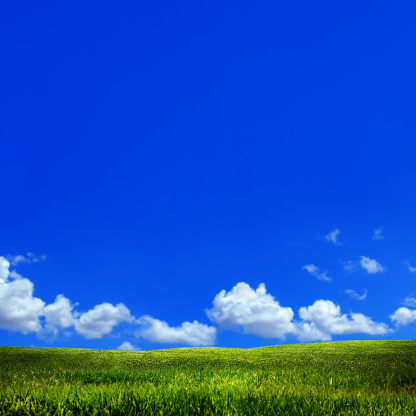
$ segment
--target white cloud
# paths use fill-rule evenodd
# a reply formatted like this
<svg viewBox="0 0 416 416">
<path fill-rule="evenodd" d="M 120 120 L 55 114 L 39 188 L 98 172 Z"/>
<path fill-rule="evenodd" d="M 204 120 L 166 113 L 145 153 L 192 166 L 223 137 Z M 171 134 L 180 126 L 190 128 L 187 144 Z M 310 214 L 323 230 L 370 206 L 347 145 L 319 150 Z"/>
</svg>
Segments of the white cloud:
<svg viewBox="0 0 416 416">
<path fill-rule="evenodd" d="M 309 323 L 305 322 L 298 322 L 295 326 L 295 330 L 294 332 L 297 337 L 299 341 L 303 342 L 318 341 L 331 341 L 332 339 L 330 334 L 322 331 L 318 328 L 314 322 Z"/>
<path fill-rule="evenodd" d="M 181 343 L 193 346 L 202 346 L 213 345 L 215 342 L 217 328 L 202 324 L 195 320 L 192 322 L 183 322 L 179 327 L 170 327 L 167 322 L 156 319 L 148 315 L 145 315 L 136 320 L 137 323 L 145 327 L 135 331 L 135 336 L 143 338 L 152 342 L 165 343 Z"/>
<path fill-rule="evenodd" d="M 22 255 L 11 256 L 7 256 L 7 260 L 9 261 L 11 265 L 15 266 L 20 263 L 35 263 L 41 261 L 45 261 L 47 257 L 45 255 L 37 256 L 30 252 L 28 252 L 26 256 L 26 257 Z"/>
<path fill-rule="evenodd" d="M 216 328 L 196 322 L 184 322 L 180 327 L 172 328 L 165 322 L 146 316 L 136 320 L 130 313 L 129 309 L 121 302 L 115 306 L 110 303 L 105 302 L 82 314 L 73 309 L 78 304 L 72 304 L 70 300 L 60 293 L 54 302 L 45 306 L 45 302 L 38 298 L 33 297 L 34 285 L 30 280 L 24 278 L 15 271 L 10 271 L 10 262 L 4 257 L 0 257 L 0 328 L 7 329 L 24 333 L 36 332 L 39 337 L 52 342 L 58 335 L 60 330 L 74 327 L 78 334 L 88 339 L 97 339 L 109 334 L 115 326 L 123 322 L 139 323 L 144 326 L 141 331 L 137 331 L 142 337 L 157 342 L 185 343 L 191 345 L 210 345 L 215 344 Z M 28 252 L 28 257 L 20 256 L 15 256 L 10 260 L 17 264 L 36 260 L 34 255 Z M 127 342 L 119 346 L 127 349 L 136 348 Z M 69 331 L 62 331 L 65 336 L 71 335 Z M 39 318 L 44 317 L 44 322 Z"/>
<path fill-rule="evenodd" d="M 302 270 L 304 269 L 308 271 L 309 273 L 314 274 L 318 273 L 319 269 L 318 267 L 313 264 L 309 264 L 311 265 L 305 265 L 302 269 Z"/>
<path fill-rule="evenodd" d="M 342 262 L 344 269 L 351 273 L 351 272 L 355 271 L 358 266 L 365 270 L 370 274 L 372 274 L 386 271 L 386 268 L 379 263 L 374 259 L 370 259 L 369 257 L 364 256 L 360 256 L 361 261 L 352 261 Z M 415 270 L 416 272 L 416 267 Z"/>
<path fill-rule="evenodd" d="M 75 322 L 75 328 L 76 332 L 88 339 L 96 339 L 101 338 L 105 335 L 109 334 L 112 331 L 113 327 L 123 322 L 131 322 L 135 319 L 130 314 L 129 310 L 122 302 L 114 306 L 109 302 L 105 302 L 84 313 L 83 312 Z"/>
<path fill-rule="evenodd" d="M 340 232 L 340 230 L 338 229 L 335 230 L 329 233 L 325 236 L 326 241 L 331 242 L 336 245 L 340 245 L 341 244 L 338 239 Z"/>
<path fill-rule="evenodd" d="M 345 262 L 341 262 L 343 265 L 345 270 L 351 273 L 356 270 L 358 266 L 358 262 L 352 261 L 347 261 Z"/>
<path fill-rule="evenodd" d="M 403 263 L 408 266 L 408 270 L 412 273 L 416 273 L 416 267 L 414 267 L 410 266 L 410 262 L 408 261 L 404 261 Z"/>
<path fill-rule="evenodd" d="M 4 257 L 0 257 L 0 328 L 26 333 L 35 332 L 40 336 L 51 334 L 55 337 L 63 329 L 74 327 L 76 332 L 88 339 L 99 338 L 109 334 L 115 326 L 123 322 L 142 325 L 134 334 L 152 342 L 169 343 L 182 343 L 194 346 L 211 345 L 215 343 L 217 328 L 197 322 L 183 322 L 179 327 L 170 327 L 167 322 L 156 319 L 147 314 L 136 320 L 125 305 L 120 303 L 115 306 L 105 302 L 82 314 L 73 310 L 75 306 L 63 295 L 58 295 L 53 303 L 45 306 L 45 302 L 33 296 L 34 284 L 14 271 L 10 272 L 10 263 Z M 300 322 L 293 321 L 294 313 L 290 307 L 282 307 L 272 295 L 266 293 L 265 284 L 261 283 L 255 291 L 247 283 L 239 282 L 228 292 L 223 290 L 215 296 L 212 309 L 206 311 L 210 320 L 225 329 L 241 329 L 248 334 L 256 334 L 265 338 L 284 338 L 287 333 L 297 336 L 300 341 L 323 340 L 331 340 L 331 334 L 339 334 L 361 332 L 372 334 L 383 334 L 390 331 L 385 324 L 373 322 L 370 318 L 361 314 L 351 313 L 351 318 L 341 314 L 340 307 L 328 300 L 318 300 L 312 306 L 299 308 Z M 401 307 L 391 319 L 400 323 L 409 322 L 413 312 Z M 304 267 L 308 272 L 317 276 L 327 276 L 312 264 Z M 124 342 L 119 349 L 136 349 L 130 342 Z M 44 328 L 42 324 L 41 317 L 45 317 Z"/>
<path fill-rule="evenodd" d="M 315 277 L 320 280 L 327 281 L 331 281 L 331 278 L 327 276 L 327 271 L 321 273 L 319 272 L 319 268 L 313 264 L 308 264 L 310 265 L 305 265 L 302 269 L 302 270 L 306 270 Z"/>
<path fill-rule="evenodd" d="M 369 274 L 372 274 L 386 271 L 386 268 L 384 267 L 380 264 L 374 259 L 370 259 L 370 258 L 364 256 L 360 256 L 361 259 L 360 262 L 361 267 L 366 270 Z"/>
<path fill-rule="evenodd" d="M 393 313 L 395 314 L 390 315 L 390 319 L 394 322 L 395 322 L 396 326 L 401 326 L 406 325 L 414 321 L 416 321 L 416 310 L 411 310 L 405 307 L 400 307 Z"/>
<path fill-rule="evenodd" d="M 138 351 L 142 349 L 139 347 L 134 346 L 134 345 L 127 341 L 126 341 L 121 344 L 121 345 L 117 347 L 117 350 L 121 350 Z"/>
<path fill-rule="evenodd" d="M 274 297 L 267 293 L 263 282 L 255 292 L 247 283 L 240 282 L 229 292 L 223 290 L 214 298 L 212 310 L 205 310 L 209 318 L 224 329 L 238 330 L 241 326 L 245 333 L 259 335 L 265 338 L 284 338 L 286 334 L 293 334 L 301 341 L 331 341 L 331 334 L 367 333 L 373 335 L 377 334 L 381 335 L 391 331 L 386 324 L 373 322 L 371 318 L 359 313 L 351 313 L 351 319 L 346 314 L 341 315 L 340 307 L 329 300 L 318 300 L 308 307 L 300 307 L 299 314 L 301 321 L 297 322 L 293 321 L 294 313 L 290 307 L 281 307 Z"/>
<path fill-rule="evenodd" d="M 351 297 L 357 300 L 363 300 L 367 297 L 368 291 L 367 289 L 364 289 L 364 293 L 361 295 L 357 294 L 354 290 L 350 289 L 346 289 L 348 290 L 345 290 L 345 293 L 349 294 Z"/>
<path fill-rule="evenodd" d="M 205 310 L 207 315 L 211 321 L 226 329 L 232 329 L 237 326 L 241 326 L 245 333 L 250 333 L 259 335 L 266 338 L 284 338 L 285 333 L 293 332 L 294 328 L 292 321 L 294 313 L 290 307 L 282 307 L 270 294 L 266 294 L 266 289 L 264 283 L 261 283 L 255 292 L 250 286 L 244 282 L 240 282 L 229 292 L 223 290 L 215 296 L 212 310 Z"/>
<path fill-rule="evenodd" d="M 59 329 L 75 326 L 76 331 L 87 338 L 99 338 L 111 332 L 112 328 L 120 322 L 133 320 L 128 309 L 122 303 L 115 307 L 108 303 L 104 303 L 81 315 L 77 312 L 73 312 L 74 305 L 63 295 L 58 295 L 53 303 L 46 306 L 44 301 L 33 296 L 34 284 L 28 279 L 23 277 L 13 270 L 9 272 L 10 262 L 0 255 L 0 328 L 20 332 L 24 334 L 35 332 L 41 337 L 57 336 Z M 41 317 L 45 317 L 45 326 L 42 327 Z"/>
<path fill-rule="evenodd" d="M 406 297 L 402 303 L 403 304 L 407 306 L 414 307 L 416 307 L 416 298 L 412 297 L 408 296 L 410 297 Z"/>
<path fill-rule="evenodd" d="M 10 273 L 9 270 L 10 264 L 5 258 L 1 256 L 0 259 L 0 281 L 1 281 L 5 282 L 8 278 Z"/>
<path fill-rule="evenodd" d="M 373 322 L 371 318 L 359 313 L 351 313 L 351 319 L 345 314 L 341 316 L 340 306 L 335 304 L 329 300 L 316 300 L 314 304 L 308 307 L 301 307 L 299 310 L 299 315 L 302 320 L 311 322 L 311 331 L 314 336 L 317 334 L 324 334 L 322 340 L 330 340 L 330 334 L 340 334 L 365 333 L 375 335 L 381 335 L 390 331 L 386 324 Z M 305 323 L 299 326 L 298 336 L 302 340 L 308 339 L 308 331 L 305 331 Z"/>
<path fill-rule="evenodd" d="M 80 314 L 77 312 L 72 312 L 73 308 L 79 304 L 72 305 L 69 299 L 60 293 L 56 298 L 54 303 L 46 305 L 43 312 L 43 316 L 45 316 L 46 325 L 44 329 L 44 334 L 48 335 L 52 333 L 55 338 L 57 336 L 59 331 L 58 328 L 67 328 L 75 325 L 76 319 Z"/>
<path fill-rule="evenodd" d="M 15 331 L 21 332 L 25 334 L 33 332 L 39 332 L 41 329 L 41 324 L 39 318 L 42 314 L 45 303 L 40 299 L 33 296 L 34 286 L 30 280 L 23 278 L 16 273 L 14 274 L 9 271 L 10 264 L 2 255 L 0 258 L 0 328 Z M 10 282 L 9 278 L 13 278 Z"/>
<path fill-rule="evenodd" d="M 54 302 L 45 306 L 45 302 L 38 298 L 33 297 L 34 285 L 30 280 L 24 278 L 15 271 L 10 271 L 10 262 L 4 257 L 0 257 L 0 328 L 25 333 L 35 332 L 41 338 L 48 341 L 53 341 L 62 329 L 74 327 L 76 332 L 87 339 L 101 338 L 111 332 L 115 326 L 123 322 L 135 323 L 135 319 L 125 305 L 120 303 L 115 306 L 109 303 L 105 302 L 82 314 L 74 310 L 75 305 L 61 293 L 57 296 Z M 184 322 L 179 328 L 170 328 L 167 323 L 144 315 L 139 321 L 147 327 L 142 330 L 143 337 L 158 342 L 181 342 L 193 345 L 211 345 L 215 342 L 216 328 L 194 322 Z M 15 256 L 11 259 L 16 264 L 26 261 L 24 256 Z M 62 331 L 65 336 L 71 335 L 69 331 Z M 34 255 L 28 254 L 28 258 L 34 261 Z M 44 321 L 39 318 L 44 317 Z M 128 343 L 123 346 L 128 347 Z"/>
<path fill-rule="evenodd" d="M 383 229 L 383 227 L 381 227 L 377 228 L 374 232 L 374 233 L 372 237 L 373 240 L 379 240 L 384 239 L 384 236 L 382 235 Z"/>
</svg>

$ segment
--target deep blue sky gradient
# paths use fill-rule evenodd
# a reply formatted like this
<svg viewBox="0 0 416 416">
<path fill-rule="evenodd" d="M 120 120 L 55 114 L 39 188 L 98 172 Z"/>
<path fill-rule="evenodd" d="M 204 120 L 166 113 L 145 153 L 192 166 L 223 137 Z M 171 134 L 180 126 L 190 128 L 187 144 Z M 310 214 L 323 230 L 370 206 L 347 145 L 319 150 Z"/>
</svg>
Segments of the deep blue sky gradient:
<svg viewBox="0 0 416 416">
<path fill-rule="evenodd" d="M 321 299 L 334 301 L 343 313 L 357 312 L 395 328 L 389 318 L 415 290 L 416 276 L 404 262 L 416 267 L 416 171 L 415 157 L 416 107 L 415 2 L 271 2 L 193 2 L 27 1 L 3 3 L 0 7 L 0 35 L 2 46 L 0 105 L 1 176 L 2 187 L 0 256 L 45 255 L 46 261 L 16 264 L 16 271 L 34 283 L 34 295 L 50 305 L 60 293 L 75 303 L 80 314 L 104 302 L 124 304 L 136 318 L 146 314 L 176 327 L 187 321 L 212 325 L 205 312 L 221 289 L 228 292 L 240 281 L 256 289 L 261 282 L 282 306 L 292 308 L 298 320 L 298 310 Z M 116 348 L 125 340 L 142 349 L 188 346 L 182 343 L 157 343 L 132 337 L 125 322 L 100 339 L 85 339 L 73 330 L 49 343 L 35 335 L 0 328 L 0 344 L 100 348 Z M 299 341 L 289 336 L 285 341 L 218 328 L 216 347 L 249 347 Z M 414 339 L 415 329 L 413 322 L 385 335 L 335 334 L 331 339 Z M 386 272 L 371 274 L 359 267 L 350 273 L 341 262 L 358 261 L 364 255 L 385 266 Z M 332 278 L 330 282 L 319 280 L 302 268 L 313 263 Z M 369 290 L 367 298 L 357 301 L 344 292 Z M 324 239 L 333 230 L 340 229 L 338 245 Z M 382 226 L 384 239 L 373 240 L 374 230 Z"/>
</svg>

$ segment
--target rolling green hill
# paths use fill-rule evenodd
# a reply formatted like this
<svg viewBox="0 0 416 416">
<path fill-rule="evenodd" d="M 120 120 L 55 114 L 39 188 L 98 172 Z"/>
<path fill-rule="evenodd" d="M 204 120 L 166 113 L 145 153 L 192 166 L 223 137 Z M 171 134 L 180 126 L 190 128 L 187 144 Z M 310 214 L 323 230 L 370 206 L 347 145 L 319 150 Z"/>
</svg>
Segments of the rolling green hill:
<svg viewBox="0 0 416 416">
<path fill-rule="evenodd" d="M 0 347 L 0 415 L 212 415 L 412 415 L 416 414 L 416 340 L 400 341 L 345 341 L 279 345 L 247 349 L 208 347 L 180 348 L 140 351 L 130 351 L 21 347 Z"/>
</svg>

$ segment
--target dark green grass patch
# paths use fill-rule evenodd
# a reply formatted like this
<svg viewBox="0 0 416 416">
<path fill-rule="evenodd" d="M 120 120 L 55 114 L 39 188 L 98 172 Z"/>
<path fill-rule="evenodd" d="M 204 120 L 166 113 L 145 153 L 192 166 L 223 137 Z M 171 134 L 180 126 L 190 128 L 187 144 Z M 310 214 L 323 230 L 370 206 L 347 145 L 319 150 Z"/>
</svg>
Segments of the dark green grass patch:
<svg viewBox="0 0 416 416">
<path fill-rule="evenodd" d="M 248 349 L 206 347 L 184 348 L 144 351 L 124 351 L 52 348 L 0 347 L 0 415 L 416 415 L 416 341 L 345 341 L 271 346 Z"/>
</svg>

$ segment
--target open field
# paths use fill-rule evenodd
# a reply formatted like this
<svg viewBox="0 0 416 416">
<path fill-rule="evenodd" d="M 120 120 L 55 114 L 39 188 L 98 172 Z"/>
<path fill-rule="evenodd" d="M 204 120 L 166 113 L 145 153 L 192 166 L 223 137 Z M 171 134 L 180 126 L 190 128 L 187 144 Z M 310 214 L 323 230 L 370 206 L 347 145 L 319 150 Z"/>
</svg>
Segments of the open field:
<svg viewBox="0 0 416 416">
<path fill-rule="evenodd" d="M 416 340 L 401 341 L 343 341 L 271 346 L 247 349 L 208 347 L 181 348 L 141 351 L 129 351 L 20 347 L 0 347 L 0 415 L 229 415 L 416 415 Z"/>
</svg>

